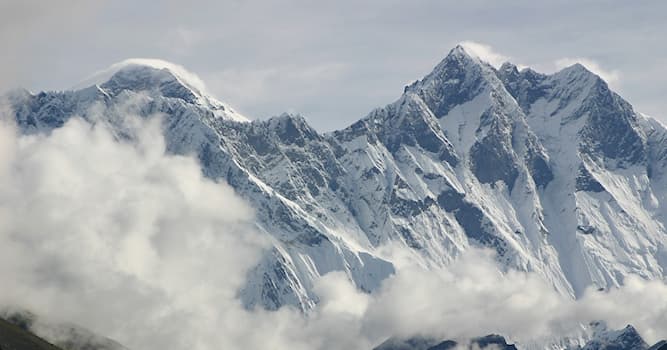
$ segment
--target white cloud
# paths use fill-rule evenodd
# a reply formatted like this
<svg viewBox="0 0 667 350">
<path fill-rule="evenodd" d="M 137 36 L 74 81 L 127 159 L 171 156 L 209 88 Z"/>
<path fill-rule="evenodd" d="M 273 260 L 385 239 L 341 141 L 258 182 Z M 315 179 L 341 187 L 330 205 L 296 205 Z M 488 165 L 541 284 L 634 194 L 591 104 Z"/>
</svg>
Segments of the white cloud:
<svg viewBox="0 0 667 350">
<path fill-rule="evenodd" d="M 158 117 L 131 127 L 138 139 L 132 143 L 119 143 L 106 128 L 74 119 L 50 135 L 14 136 L 12 129 L 5 126 L 1 128 L 3 148 L 0 188 L 0 273 L 4 287 L 0 293 L 0 301 L 5 305 L 19 305 L 57 319 L 73 321 L 139 349 L 162 348 L 188 348 L 205 337 L 196 328 L 229 308 L 233 310 L 236 290 L 244 283 L 246 270 L 254 265 L 264 245 L 262 238 L 253 231 L 253 210 L 236 196 L 230 187 L 204 178 L 196 161 L 192 158 L 165 155 Z M 171 335 L 187 332 L 191 338 Z"/>
<path fill-rule="evenodd" d="M 497 68 L 498 68 L 505 62 L 509 61 L 510 57 L 502 54 L 494 50 L 491 46 L 473 41 L 464 41 L 459 44 L 469 53 L 473 55 Z"/>
<path fill-rule="evenodd" d="M 557 69 L 562 69 L 578 63 L 584 66 L 589 70 L 600 77 L 605 81 L 612 87 L 617 87 L 620 83 L 621 73 L 617 70 L 609 70 L 604 68 L 597 62 L 593 60 L 586 58 L 566 58 L 557 59 L 554 63 Z"/>
<path fill-rule="evenodd" d="M 665 337 L 664 331 L 667 327 L 667 285 L 660 281 L 646 282 L 635 276 L 628 277 L 626 286 L 607 292 L 599 292 L 593 288 L 588 289 L 580 300 L 573 300 L 556 293 L 552 286 L 536 274 L 511 270 L 503 273 L 499 270 L 490 252 L 471 249 L 445 269 L 426 270 L 415 266 L 405 266 L 392 278 L 386 281 L 381 292 L 368 304 L 362 324 L 366 333 L 379 335 L 384 332 L 405 336 L 421 334 L 453 339 L 464 339 L 492 333 L 502 334 L 524 344 L 536 343 L 580 334 L 581 326 L 595 320 L 605 320 L 611 328 L 620 329 L 629 323 L 635 325 L 649 343 Z"/>
</svg>

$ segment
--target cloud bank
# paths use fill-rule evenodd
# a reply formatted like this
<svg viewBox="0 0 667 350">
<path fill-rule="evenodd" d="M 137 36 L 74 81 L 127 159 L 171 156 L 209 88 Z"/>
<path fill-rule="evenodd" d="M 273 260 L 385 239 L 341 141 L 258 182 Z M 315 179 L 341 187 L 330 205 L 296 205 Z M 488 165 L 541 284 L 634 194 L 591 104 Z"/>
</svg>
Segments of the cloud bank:
<svg viewBox="0 0 667 350">
<path fill-rule="evenodd" d="M 396 275 L 386 280 L 377 294 L 369 295 L 356 290 L 342 273 L 327 273 L 314 287 L 322 302 L 307 315 L 287 306 L 277 311 L 245 310 L 236 295 L 248 271 L 271 244 L 253 228 L 253 210 L 226 185 L 202 177 L 198 163 L 192 158 L 166 154 L 158 116 L 141 121 L 131 117 L 125 131 L 131 136 L 121 141 L 102 122 L 94 125 L 75 118 L 49 135 L 22 136 L 5 123 L 0 128 L 0 280 L 0 305 L 26 308 L 51 319 L 76 323 L 137 350 L 170 349 L 270 348 L 275 349 L 369 349 L 391 336 L 410 336 L 418 334 L 461 340 L 490 333 L 501 333 L 525 344 L 540 338 L 578 334 L 581 323 L 602 319 L 615 328 L 633 323 L 650 342 L 662 337 L 667 326 L 667 286 L 661 282 L 646 282 L 630 276 L 624 288 L 608 292 L 589 291 L 577 302 L 559 295 L 537 275 L 515 271 L 501 272 L 489 252 L 472 249 L 446 268 L 427 271 L 402 256 Z"/>
<path fill-rule="evenodd" d="M 266 244 L 252 227 L 253 212 L 229 187 L 203 178 L 198 163 L 192 158 L 166 155 L 158 118 L 132 126 L 133 142 L 121 142 L 103 125 L 93 126 L 76 118 L 50 135 L 18 136 L 7 126 L 1 127 L 2 145 L 0 184 L 0 275 L 5 286 L 0 293 L 1 304 L 22 306 L 38 313 L 77 323 L 141 349 L 160 348 L 186 348 L 190 341 L 182 334 L 196 330 L 195 326 L 189 326 L 193 314 L 200 320 L 215 316 L 229 305 L 218 304 L 217 300 L 234 300 L 236 291 L 245 280 L 245 271 L 253 265 Z M 196 331 L 188 336 L 199 337 Z"/>
</svg>

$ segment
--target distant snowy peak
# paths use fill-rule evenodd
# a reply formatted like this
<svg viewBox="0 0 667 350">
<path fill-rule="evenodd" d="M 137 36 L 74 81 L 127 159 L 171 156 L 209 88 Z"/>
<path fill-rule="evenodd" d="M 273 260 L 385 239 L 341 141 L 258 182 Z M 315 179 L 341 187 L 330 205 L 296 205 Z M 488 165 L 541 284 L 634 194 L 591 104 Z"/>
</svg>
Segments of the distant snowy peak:
<svg viewBox="0 0 667 350">
<path fill-rule="evenodd" d="M 222 118 L 238 121 L 249 121 L 249 118 L 242 115 L 209 94 L 202 80 L 195 74 L 176 64 L 157 59 L 135 59 L 126 60 L 112 65 L 107 69 L 97 73 L 77 85 L 75 89 L 82 89 L 93 86 L 98 86 L 104 91 L 114 95 L 126 90 L 137 92 L 145 91 L 151 93 L 155 93 L 168 98 L 178 98 L 188 103 L 200 105 L 209 109 Z"/>
<path fill-rule="evenodd" d="M 594 322 L 591 324 L 593 332 L 592 339 L 584 346 L 582 350 L 600 350 L 609 349 L 640 350 L 649 349 L 649 343 L 648 345 L 633 326 L 629 325 L 622 329 L 618 330 L 609 330 L 604 322 Z M 660 342 L 655 345 L 658 346 L 664 342 Z M 650 347 L 652 349 L 655 347 Z"/>
</svg>

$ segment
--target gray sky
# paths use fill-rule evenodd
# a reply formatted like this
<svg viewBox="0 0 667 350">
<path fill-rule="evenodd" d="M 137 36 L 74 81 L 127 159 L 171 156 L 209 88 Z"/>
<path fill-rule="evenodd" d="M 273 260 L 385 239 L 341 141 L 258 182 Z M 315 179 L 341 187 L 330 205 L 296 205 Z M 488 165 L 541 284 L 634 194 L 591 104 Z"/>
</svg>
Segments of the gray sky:
<svg viewBox="0 0 667 350">
<path fill-rule="evenodd" d="M 0 0 L 0 42 L 3 48 L 0 58 L 0 89 L 20 86 L 35 91 L 47 89 L 65 89 L 113 63 L 132 57 L 159 58 L 182 65 L 201 77 L 214 95 L 252 118 L 264 118 L 286 111 L 302 113 L 320 132 L 343 127 L 362 117 L 374 108 L 390 103 L 400 95 L 404 86 L 428 73 L 458 42 L 469 41 L 487 45 L 486 54 L 547 72 L 574 61 L 581 61 L 611 80 L 611 85 L 640 111 L 667 120 L 667 48 L 665 44 L 667 1 L 475 1 L 385 0 L 355 1 L 270 0 L 168 1 Z"/>
</svg>

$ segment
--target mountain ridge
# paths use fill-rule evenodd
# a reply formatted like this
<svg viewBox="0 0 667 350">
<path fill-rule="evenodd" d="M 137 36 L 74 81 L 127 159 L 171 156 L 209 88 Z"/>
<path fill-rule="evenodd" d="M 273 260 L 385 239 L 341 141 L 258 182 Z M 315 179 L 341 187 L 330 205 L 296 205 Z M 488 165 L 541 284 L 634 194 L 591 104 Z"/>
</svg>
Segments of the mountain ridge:
<svg viewBox="0 0 667 350">
<path fill-rule="evenodd" d="M 358 288 L 371 293 L 395 270 L 394 264 L 378 250 L 387 243 L 403 245 L 427 266 L 444 266 L 472 245 L 494 249 L 502 266 L 539 273 L 561 293 L 578 298 L 589 285 L 607 289 L 621 285 L 625 274 L 635 274 L 650 279 L 664 279 L 667 262 L 664 209 L 666 184 L 665 129 L 638 114 L 599 78 L 579 64 L 548 76 L 506 64 L 497 69 L 468 54 L 462 47 L 456 47 L 425 78 L 407 86 L 399 100 L 378 109 L 344 129 L 320 134 L 300 116 L 287 114 L 265 120 L 245 121 L 230 117 L 193 97 L 153 67 L 147 71 L 159 77 L 146 87 L 147 78 L 128 86 L 120 79 L 73 92 L 29 94 L 12 99 L 17 124 L 23 133 L 45 132 L 62 125 L 72 116 L 104 120 L 119 128 L 119 111 L 127 109 L 143 117 L 161 113 L 168 152 L 197 155 L 206 177 L 225 180 L 257 210 L 258 225 L 273 238 L 274 247 L 253 271 L 240 295 L 247 306 L 261 305 L 270 309 L 292 304 L 307 312 L 319 300 L 312 290 L 314 279 L 331 271 L 343 271 Z M 140 74 L 132 69 L 119 72 Z"/>
</svg>

